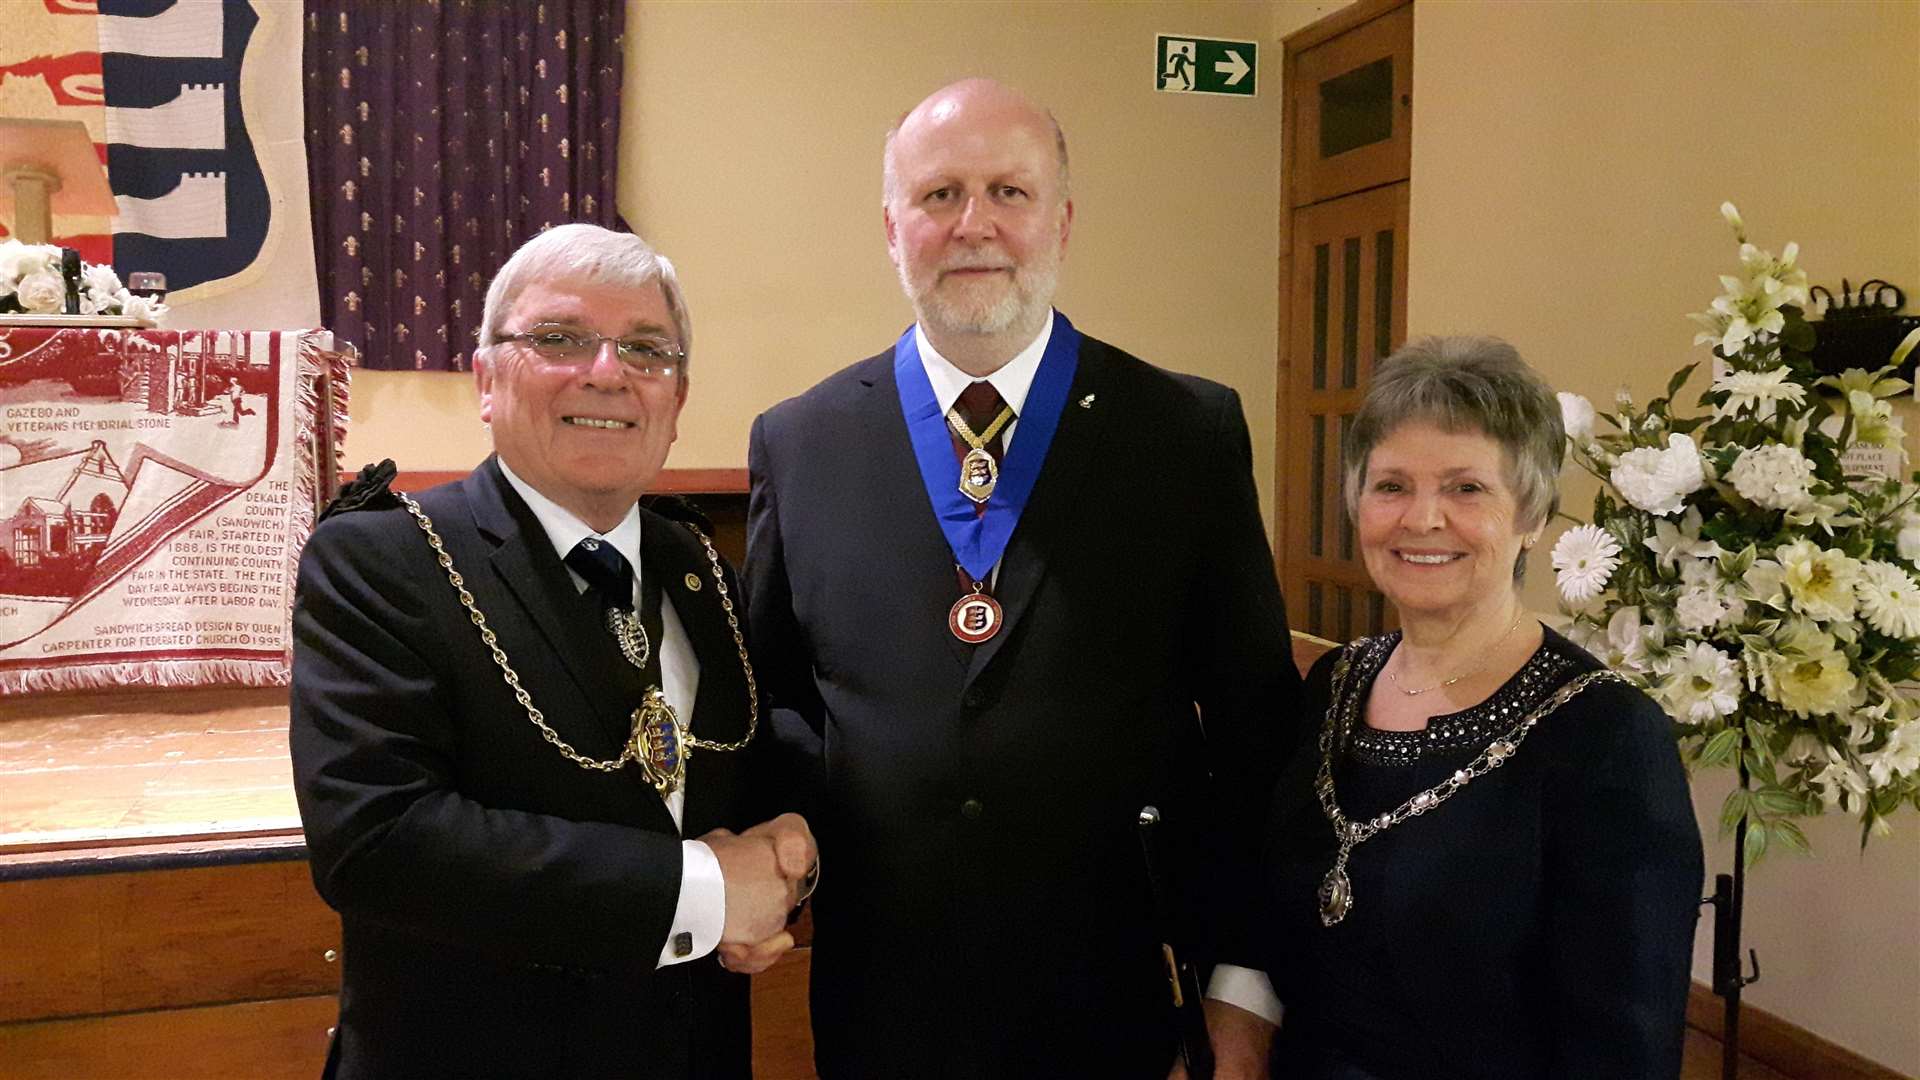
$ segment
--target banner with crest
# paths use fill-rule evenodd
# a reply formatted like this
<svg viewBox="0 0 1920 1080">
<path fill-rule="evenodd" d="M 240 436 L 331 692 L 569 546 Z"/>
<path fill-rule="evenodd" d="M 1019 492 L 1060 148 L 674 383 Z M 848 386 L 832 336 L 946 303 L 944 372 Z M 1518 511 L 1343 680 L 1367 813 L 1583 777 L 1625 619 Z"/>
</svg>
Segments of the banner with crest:
<svg viewBox="0 0 1920 1080">
<path fill-rule="evenodd" d="M 0 695 L 123 686 L 281 685 L 289 680 L 291 593 L 299 556 L 346 425 L 348 368 L 325 331 L 184 331 L 0 327 Z"/>
<path fill-rule="evenodd" d="M 105 165 L 118 213 L 113 218 L 55 214 L 52 242 L 79 250 L 86 262 L 112 265 L 120 272 L 163 272 L 176 303 L 248 282 L 272 236 L 296 223 L 273 221 L 275 201 L 294 214 L 305 213 L 304 177 L 277 176 L 263 164 L 263 148 L 301 139 L 298 109 L 275 109 L 280 99 L 300 100 L 299 71 L 267 60 L 261 50 L 266 19 L 292 20 L 296 35 L 300 5 L 239 0 L 20 0 L 6 5 L 6 30 L 0 33 L 0 116 L 84 122 Z"/>
</svg>

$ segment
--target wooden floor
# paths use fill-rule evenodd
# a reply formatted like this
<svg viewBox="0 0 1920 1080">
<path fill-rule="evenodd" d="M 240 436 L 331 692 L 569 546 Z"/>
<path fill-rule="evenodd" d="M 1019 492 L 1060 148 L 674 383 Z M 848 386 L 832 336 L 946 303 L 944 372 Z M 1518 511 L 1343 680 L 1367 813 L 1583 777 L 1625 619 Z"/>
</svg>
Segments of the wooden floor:
<svg viewBox="0 0 1920 1080">
<path fill-rule="evenodd" d="M 1722 1045 L 1718 1040 L 1696 1028 L 1688 1028 L 1680 1080 L 1718 1080 L 1722 1075 Z M 1737 1075 L 1744 1080 L 1820 1080 L 1814 1077 L 1788 1077 L 1743 1055 Z"/>
</svg>

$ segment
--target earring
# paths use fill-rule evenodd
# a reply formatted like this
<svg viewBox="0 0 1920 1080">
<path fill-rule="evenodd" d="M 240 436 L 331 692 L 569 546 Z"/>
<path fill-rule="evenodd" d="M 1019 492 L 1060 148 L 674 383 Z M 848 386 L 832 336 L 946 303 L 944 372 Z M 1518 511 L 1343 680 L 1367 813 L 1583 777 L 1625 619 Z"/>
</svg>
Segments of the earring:
<svg viewBox="0 0 1920 1080">
<path fill-rule="evenodd" d="M 1536 544 L 1538 539 L 1538 535 L 1529 535 L 1523 542 L 1524 549 L 1529 550 L 1533 549 Z"/>
</svg>

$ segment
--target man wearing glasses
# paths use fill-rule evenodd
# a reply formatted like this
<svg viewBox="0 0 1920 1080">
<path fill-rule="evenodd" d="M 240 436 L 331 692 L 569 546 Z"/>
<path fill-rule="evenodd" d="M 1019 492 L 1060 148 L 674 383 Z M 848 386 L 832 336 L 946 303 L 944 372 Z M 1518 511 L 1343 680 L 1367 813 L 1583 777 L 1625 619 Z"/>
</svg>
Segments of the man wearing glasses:
<svg viewBox="0 0 1920 1080">
<path fill-rule="evenodd" d="M 317 890 L 343 917 L 341 1016 L 328 1062 L 328 1076 L 602 1075 L 741 1078 L 751 1072 L 746 978 L 792 947 L 786 918 L 810 889 L 817 858 L 804 820 L 789 814 L 748 829 L 762 803 L 760 717 L 733 576 L 699 528 L 637 506 L 665 462 L 688 389 L 689 315 L 672 266 L 638 237 L 577 223 L 546 231 L 514 253 L 490 287 L 474 362 L 482 420 L 491 425 L 496 453 L 463 480 L 408 497 L 387 490 L 392 464 L 370 469 L 323 515 L 303 554 L 296 599 L 291 741 L 295 780 Z"/>
</svg>

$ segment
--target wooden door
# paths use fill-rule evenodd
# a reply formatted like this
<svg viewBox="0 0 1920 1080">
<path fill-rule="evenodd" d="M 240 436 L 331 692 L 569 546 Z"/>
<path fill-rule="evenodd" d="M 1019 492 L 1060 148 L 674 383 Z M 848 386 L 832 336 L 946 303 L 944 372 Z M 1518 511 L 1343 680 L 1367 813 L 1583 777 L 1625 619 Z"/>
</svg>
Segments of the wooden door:
<svg viewBox="0 0 1920 1080">
<path fill-rule="evenodd" d="M 1294 267 L 1287 352 L 1290 357 L 1280 471 L 1287 479 L 1283 527 L 1282 572 L 1293 623 L 1311 634 L 1339 642 L 1389 629 L 1396 624 L 1360 562 L 1356 538 L 1343 495 L 1343 442 L 1375 364 L 1405 338 L 1407 183 L 1400 183 L 1314 205 L 1297 214 L 1290 262 Z"/>
<path fill-rule="evenodd" d="M 1406 338 L 1412 5 L 1405 2 L 1362 2 L 1287 38 L 1284 70 L 1286 139 L 1282 199 L 1283 240 L 1276 487 L 1280 509 L 1278 567 L 1293 627 L 1338 643 L 1394 628 L 1398 620 L 1367 577 L 1344 498 L 1342 444 L 1375 365 Z"/>
</svg>

